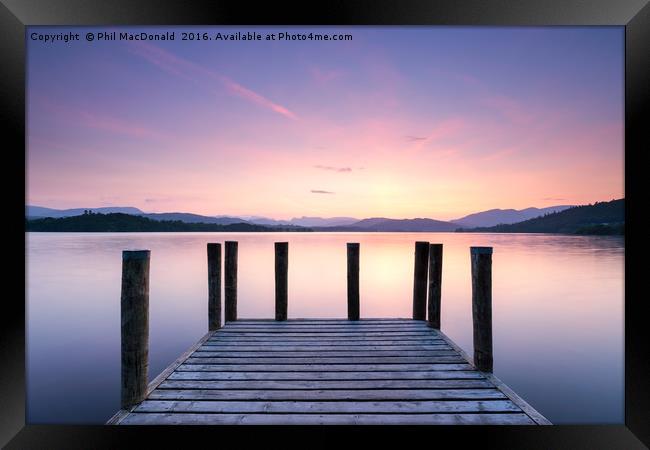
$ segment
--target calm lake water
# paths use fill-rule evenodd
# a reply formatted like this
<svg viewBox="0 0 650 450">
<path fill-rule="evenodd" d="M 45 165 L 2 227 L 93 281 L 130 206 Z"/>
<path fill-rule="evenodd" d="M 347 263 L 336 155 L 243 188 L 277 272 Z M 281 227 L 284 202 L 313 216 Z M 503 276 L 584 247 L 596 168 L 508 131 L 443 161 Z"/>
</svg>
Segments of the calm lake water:
<svg viewBox="0 0 650 450">
<path fill-rule="evenodd" d="M 412 312 L 413 256 L 415 240 L 444 243 L 441 329 L 468 353 L 472 354 L 470 246 L 493 246 L 493 294 L 494 374 L 554 423 L 624 423 L 624 239 L 619 237 L 433 233 L 27 233 L 27 419 L 29 423 L 103 423 L 120 408 L 120 296 L 121 252 L 125 249 L 151 249 L 150 301 L 150 380 L 207 332 L 207 268 L 206 243 L 239 240 L 238 311 L 239 318 L 274 318 L 274 241 L 289 241 L 289 318 L 346 318 L 346 242 L 360 242 L 360 308 L 362 317 L 410 317 Z"/>
</svg>

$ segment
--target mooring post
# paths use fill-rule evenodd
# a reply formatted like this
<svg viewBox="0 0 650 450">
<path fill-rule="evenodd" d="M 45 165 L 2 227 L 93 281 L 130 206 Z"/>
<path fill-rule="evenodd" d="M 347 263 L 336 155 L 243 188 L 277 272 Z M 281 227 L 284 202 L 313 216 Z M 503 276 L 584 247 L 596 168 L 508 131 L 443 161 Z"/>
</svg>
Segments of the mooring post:
<svg viewBox="0 0 650 450">
<path fill-rule="evenodd" d="M 149 284 L 150 250 L 132 250 L 122 252 L 121 318 L 121 409 L 128 409 L 144 400 L 146 394 L 148 378 L 148 349 L 149 327 L 148 313 L 149 307 Z"/>
<path fill-rule="evenodd" d="M 225 297 L 224 301 L 225 305 L 225 321 L 237 321 L 237 265 L 238 245 L 238 241 L 226 241 L 225 244 L 224 266 L 225 270 L 224 281 L 224 291 Z"/>
<path fill-rule="evenodd" d="M 275 321 L 283 321 L 287 320 L 288 297 L 288 242 L 275 242 Z"/>
<path fill-rule="evenodd" d="M 443 244 L 430 244 L 429 249 L 429 268 L 428 291 L 428 324 L 433 328 L 440 329 L 441 301 L 442 262 L 442 256 Z"/>
<path fill-rule="evenodd" d="M 413 320 L 426 320 L 427 277 L 429 244 L 429 242 L 417 241 L 415 245 L 414 282 L 413 293 Z"/>
<path fill-rule="evenodd" d="M 492 247 L 471 247 L 472 304 L 473 324 L 474 362 L 476 369 L 487 372 L 493 372 L 492 326 L 492 313 L 491 309 L 492 301 L 492 282 L 491 278 L 492 268 Z"/>
<path fill-rule="evenodd" d="M 210 332 L 221 328 L 221 243 L 207 243 L 208 272 L 208 326 Z"/>
<path fill-rule="evenodd" d="M 360 243 L 347 243 L 347 294 L 348 320 L 359 320 L 360 316 L 359 293 L 359 257 Z"/>
</svg>

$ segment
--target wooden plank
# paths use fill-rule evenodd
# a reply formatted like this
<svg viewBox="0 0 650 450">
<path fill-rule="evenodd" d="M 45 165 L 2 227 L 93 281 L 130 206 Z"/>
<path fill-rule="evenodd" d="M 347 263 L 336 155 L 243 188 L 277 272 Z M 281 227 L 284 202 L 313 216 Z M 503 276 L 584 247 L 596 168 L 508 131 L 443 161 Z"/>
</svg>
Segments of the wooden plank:
<svg viewBox="0 0 650 450">
<path fill-rule="evenodd" d="M 457 355 L 422 357 L 417 356 L 411 357 L 358 357 L 354 358 L 346 357 L 267 357 L 241 358 L 221 357 L 217 358 L 196 356 L 195 352 L 186 362 L 189 364 L 255 364 L 259 365 L 268 364 L 295 364 L 302 365 L 325 364 L 400 364 L 408 363 L 421 364 L 464 363 L 463 358 Z"/>
<path fill-rule="evenodd" d="M 283 334 L 287 333 L 291 334 L 298 333 L 316 334 L 320 335 L 329 333 L 344 334 L 389 333 L 418 333 L 430 335 L 436 335 L 433 331 L 423 326 L 411 326 L 407 327 L 365 327 L 361 328 L 335 327 L 292 327 L 288 328 L 280 327 L 224 327 L 220 329 L 220 334 L 226 335 L 233 334 L 260 334 L 279 333 Z"/>
<path fill-rule="evenodd" d="M 356 322 L 361 324 L 386 323 L 425 323 L 425 321 L 418 321 L 411 318 L 362 318 Z M 334 323 L 344 323 L 349 320 L 346 318 L 320 318 L 316 319 L 312 318 L 289 318 L 285 323 L 305 323 L 309 324 Z M 274 322 L 274 319 L 268 318 L 240 318 L 237 322 L 245 324 L 247 323 L 256 324 L 262 324 L 272 322 Z"/>
<path fill-rule="evenodd" d="M 387 425 L 391 424 L 406 425 L 421 425 L 428 424 L 451 425 L 534 425 L 533 421 L 525 414 L 510 413 L 460 414 L 209 414 L 175 413 L 132 413 L 121 422 L 125 425 L 142 425 L 153 424 L 168 425 L 177 424 L 200 425 L 275 425 L 279 424 L 288 425 L 334 425 L 338 424 L 373 425 Z"/>
<path fill-rule="evenodd" d="M 289 343 L 320 344 L 325 345 L 343 344 L 350 345 L 378 345 L 382 344 L 397 345 L 408 345 L 418 343 L 445 344 L 443 340 L 437 337 L 400 337 L 396 338 L 376 337 L 367 338 L 350 336 L 351 337 L 329 337 L 325 338 L 311 337 L 288 337 L 280 335 L 271 337 L 232 337 L 216 336 L 210 339 L 209 342 L 239 343 L 250 342 L 254 345 L 275 345 Z"/>
<path fill-rule="evenodd" d="M 417 401 L 367 401 L 363 402 L 345 401 L 255 401 L 186 401 L 145 400 L 133 412 L 164 413 L 266 413 L 270 414 L 279 413 L 306 414 L 322 413 L 353 414 L 381 413 L 420 414 L 438 413 L 497 412 L 505 413 L 522 412 L 519 408 L 509 400 Z"/>
<path fill-rule="evenodd" d="M 301 372 L 324 371 L 336 372 L 367 371 L 419 371 L 442 370 L 446 371 L 451 370 L 471 370 L 472 366 L 466 363 L 452 364 L 314 364 L 310 365 L 288 364 L 270 364 L 266 365 L 256 364 L 209 364 L 204 361 L 198 360 L 203 363 L 182 364 L 175 370 L 182 371 L 199 371 L 244 372 L 248 371 L 263 372 Z"/>
<path fill-rule="evenodd" d="M 349 337 L 351 333 L 358 337 L 363 337 L 382 336 L 387 337 L 408 336 L 436 336 L 433 332 L 428 330 L 418 331 L 356 331 L 352 332 L 342 331 L 321 331 L 316 330 L 308 331 L 286 331 L 282 330 L 270 331 L 234 331 L 230 328 L 221 328 L 218 333 L 223 336 L 233 336 L 272 337 L 277 335 L 299 337 Z"/>
<path fill-rule="evenodd" d="M 243 381 L 233 380 L 208 381 L 194 380 L 173 380 L 167 379 L 160 384 L 159 389 L 254 389 L 258 390 L 271 389 L 400 389 L 427 389 L 442 388 L 450 389 L 473 388 L 491 388 L 494 386 L 485 380 L 479 379 L 457 380 L 320 380 L 312 381 L 290 380 L 247 380 Z"/>
<path fill-rule="evenodd" d="M 169 380 L 358 380 L 362 379 L 369 380 L 394 379 L 485 379 L 482 375 L 475 371 L 390 371 L 364 372 L 237 372 L 177 371 L 168 376 Z"/>
<path fill-rule="evenodd" d="M 261 346 L 230 343 L 226 344 L 220 343 L 207 342 L 199 350 L 204 351 L 239 352 L 253 351 L 286 352 L 315 351 L 325 353 L 347 351 L 398 351 L 429 350 L 454 350 L 446 344 L 406 345 L 301 345 L 271 345 Z"/>
<path fill-rule="evenodd" d="M 383 390 L 377 389 L 329 390 L 236 390 L 162 389 L 156 390 L 150 394 L 149 399 L 170 400 L 248 400 L 254 401 L 271 400 L 316 400 L 331 401 L 342 400 L 357 401 L 380 400 L 429 400 L 508 399 L 503 393 L 494 388 L 488 389 L 391 389 Z"/>
<path fill-rule="evenodd" d="M 254 328 L 258 329 L 269 328 L 285 329 L 300 328 L 309 328 L 313 329 L 326 328 L 358 329 L 387 328 L 418 328 L 431 329 L 426 322 L 420 321 L 415 321 L 400 323 L 391 322 L 385 323 L 366 323 L 359 321 L 351 321 L 336 323 L 332 322 L 328 323 L 313 323 L 284 321 L 280 322 L 275 322 L 261 323 L 229 322 L 226 328 L 232 329 L 239 328 Z"/>
<path fill-rule="evenodd" d="M 284 357 L 296 358 L 341 357 L 351 358 L 364 357 L 410 357 L 419 356 L 423 357 L 440 356 L 458 356 L 454 350 L 450 349 L 426 350 L 390 350 L 386 351 L 380 350 L 363 351 L 363 350 L 342 351 L 330 350 L 326 352 L 322 350 L 306 351 L 246 351 L 218 350 L 213 346 L 202 346 L 193 355 L 193 357 L 220 357 L 235 358 Z"/>
<path fill-rule="evenodd" d="M 390 365 L 411 364 L 456 364 L 465 362 L 463 358 L 457 355 L 422 357 L 417 356 L 411 357 L 384 357 L 380 356 L 376 357 L 360 357 L 356 358 L 344 357 L 268 357 L 242 358 L 220 357 L 203 357 L 193 355 L 185 361 L 188 364 L 199 364 L 240 365 L 244 364 L 249 365 L 332 365 L 330 364 L 343 365 L 376 364 Z"/>
</svg>

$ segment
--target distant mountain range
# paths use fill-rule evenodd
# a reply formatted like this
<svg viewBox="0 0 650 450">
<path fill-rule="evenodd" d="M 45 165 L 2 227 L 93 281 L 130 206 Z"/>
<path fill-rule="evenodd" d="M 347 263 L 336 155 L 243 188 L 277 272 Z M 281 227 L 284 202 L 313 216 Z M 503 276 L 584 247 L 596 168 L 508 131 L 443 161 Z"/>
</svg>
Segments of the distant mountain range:
<svg viewBox="0 0 650 450">
<path fill-rule="evenodd" d="M 289 220 L 279 220 L 256 216 L 242 216 L 249 222 L 264 225 L 276 226 L 281 225 L 290 225 L 306 227 L 321 227 L 344 226 L 350 225 L 359 221 L 359 219 L 348 217 L 333 217 L 329 218 L 313 217 L 304 216 L 299 218 L 293 218 Z"/>
<path fill-rule="evenodd" d="M 562 211 L 572 207 L 572 205 L 561 205 L 543 208 L 538 208 L 532 207 L 520 210 L 510 209 L 493 209 L 473 214 L 468 215 L 462 218 L 451 221 L 465 228 L 496 226 L 500 224 L 510 224 L 520 222 L 550 213 Z"/>
<path fill-rule="evenodd" d="M 425 218 L 405 219 L 373 218 L 358 221 L 346 226 L 316 227 L 311 227 L 316 231 L 344 231 L 373 232 L 447 232 L 456 230 L 459 226 L 454 223 Z"/>
<path fill-rule="evenodd" d="M 104 214 L 119 213 L 139 216 L 157 221 L 178 221 L 190 224 L 202 224 L 225 225 L 239 224 L 260 225 L 270 227 L 304 227 L 319 231 L 366 231 L 389 232 L 448 232 L 463 228 L 489 227 L 501 224 L 513 224 L 550 213 L 562 211 L 572 207 L 568 205 L 562 205 L 543 208 L 528 208 L 520 210 L 510 209 L 493 209 L 476 213 L 451 221 L 442 221 L 429 218 L 395 219 L 381 217 L 360 219 L 349 217 L 332 217 L 328 218 L 303 216 L 285 220 L 280 220 L 257 216 L 234 217 L 230 216 L 210 216 L 181 212 L 159 213 L 147 213 L 137 208 L 127 207 L 74 208 L 62 210 L 26 205 L 26 219 L 35 219 L 48 217 L 59 218 L 83 215 L 85 211 Z"/>
<path fill-rule="evenodd" d="M 463 230 L 470 232 L 530 233 L 594 234 L 624 234 L 625 217 L 624 198 L 607 202 L 597 202 L 593 204 L 573 207 L 558 212 L 547 214 L 543 216 L 512 224 L 503 224 L 490 227 L 481 227 Z"/>
<path fill-rule="evenodd" d="M 93 212 L 105 214 L 112 213 L 121 213 L 135 215 L 145 214 L 144 212 L 137 208 L 131 207 L 109 207 L 89 208 L 59 209 L 55 209 L 37 206 L 26 205 L 26 217 L 30 218 L 49 217 L 56 218 L 74 216 L 83 215 L 85 211 L 91 209 Z"/>
</svg>

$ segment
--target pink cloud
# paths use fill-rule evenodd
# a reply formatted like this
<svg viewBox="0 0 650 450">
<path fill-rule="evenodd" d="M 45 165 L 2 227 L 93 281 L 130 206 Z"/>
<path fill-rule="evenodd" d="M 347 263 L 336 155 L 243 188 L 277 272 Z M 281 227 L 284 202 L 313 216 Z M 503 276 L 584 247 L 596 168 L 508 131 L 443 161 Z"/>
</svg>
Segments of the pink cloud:
<svg viewBox="0 0 650 450">
<path fill-rule="evenodd" d="M 294 120 L 298 119 L 297 115 L 284 106 L 280 105 L 227 77 L 197 64 L 179 57 L 154 45 L 139 42 L 131 45 L 132 51 L 140 56 L 169 73 L 197 84 L 204 82 L 205 78 L 216 79 L 230 93 L 258 105 Z"/>
</svg>

